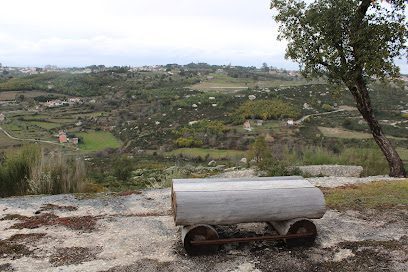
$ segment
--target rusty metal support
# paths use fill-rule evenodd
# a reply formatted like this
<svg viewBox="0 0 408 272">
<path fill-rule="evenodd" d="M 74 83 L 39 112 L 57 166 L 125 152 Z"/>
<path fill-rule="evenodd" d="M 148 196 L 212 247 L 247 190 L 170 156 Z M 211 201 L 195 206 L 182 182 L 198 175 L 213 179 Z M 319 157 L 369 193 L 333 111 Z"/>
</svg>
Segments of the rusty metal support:
<svg viewBox="0 0 408 272">
<path fill-rule="evenodd" d="M 209 240 L 195 240 L 188 242 L 192 245 L 218 245 L 230 243 L 234 243 L 239 242 L 239 243 L 248 242 L 258 241 L 277 240 L 289 239 L 298 238 L 303 238 L 308 237 L 315 236 L 315 233 L 295 233 L 297 234 L 277 235 L 268 235 L 252 237 L 232 238 L 219 239 Z"/>
</svg>

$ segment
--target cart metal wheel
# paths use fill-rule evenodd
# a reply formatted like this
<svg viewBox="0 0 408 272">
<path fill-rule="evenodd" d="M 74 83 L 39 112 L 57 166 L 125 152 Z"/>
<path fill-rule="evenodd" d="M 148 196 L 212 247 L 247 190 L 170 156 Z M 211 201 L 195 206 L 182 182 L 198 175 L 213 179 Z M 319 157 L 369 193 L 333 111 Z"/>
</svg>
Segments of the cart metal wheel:
<svg viewBox="0 0 408 272">
<path fill-rule="evenodd" d="M 288 239 L 289 238 L 285 239 L 286 244 L 288 248 L 302 246 L 308 247 L 313 246 L 317 235 L 317 230 L 315 225 L 312 221 L 308 220 L 300 220 L 292 224 L 289 229 L 287 234 L 304 234 L 308 233 L 311 235 L 304 237 Z"/>
<path fill-rule="evenodd" d="M 198 255 L 205 255 L 212 254 L 218 251 L 219 245 L 194 245 L 191 243 L 192 241 L 215 240 L 219 238 L 217 231 L 213 227 L 209 225 L 193 225 L 191 226 L 186 226 L 182 228 L 182 239 L 183 245 L 185 249 L 188 254 L 193 256 Z"/>
</svg>

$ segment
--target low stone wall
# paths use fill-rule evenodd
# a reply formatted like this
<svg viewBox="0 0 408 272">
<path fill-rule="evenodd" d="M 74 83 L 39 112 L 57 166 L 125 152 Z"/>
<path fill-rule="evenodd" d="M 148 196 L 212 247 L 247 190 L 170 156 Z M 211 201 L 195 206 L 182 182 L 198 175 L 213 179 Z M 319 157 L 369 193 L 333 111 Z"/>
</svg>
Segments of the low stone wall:
<svg viewBox="0 0 408 272">
<path fill-rule="evenodd" d="M 359 166 L 341 165 L 310 165 L 308 166 L 299 166 L 298 168 L 302 171 L 304 175 L 313 176 L 324 176 L 345 177 L 360 177 L 363 170 L 363 167 Z"/>
</svg>

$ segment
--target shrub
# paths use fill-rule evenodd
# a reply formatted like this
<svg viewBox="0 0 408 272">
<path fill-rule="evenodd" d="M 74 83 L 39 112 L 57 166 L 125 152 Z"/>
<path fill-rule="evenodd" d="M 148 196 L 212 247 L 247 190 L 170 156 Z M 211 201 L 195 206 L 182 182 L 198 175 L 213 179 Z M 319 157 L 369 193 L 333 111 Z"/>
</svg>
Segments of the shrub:
<svg viewBox="0 0 408 272">
<path fill-rule="evenodd" d="M 81 191 L 86 181 L 86 172 L 84 162 L 81 158 L 70 158 L 59 152 L 46 156 L 41 150 L 39 146 L 33 145 L 23 146 L 17 153 L 6 155 L 4 161 L 0 166 L 0 197 L 4 197 L 17 195 L 34 194 L 52 194 L 82 192 Z"/>
<path fill-rule="evenodd" d="M 4 197 L 18 195 L 22 195 L 26 194 L 29 188 L 28 180 L 30 175 L 31 168 L 33 164 L 38 158 L 40 154 L 40 150 L 38 146 L 28 145 L 20 149 L 17 153 L 11 154 L 6 154 L 3 162 L 0 166 L 0 197 Z"/>
<path fill-rule="evenodd" d="M 255 100 L 253 101 L 248 101 L 243 104 L 235 111 L 233 115 L 237 118 L 241 120 L 252 118 L 256 118 L 265 120 L 270 119 L 292 118 L 296 118 L 300 115 L 299 111 L 291 104 L 280 100 Z"/>
<path fill-rule="evenodd" d="M 333 107 L 331 105 L 327 104 L 323 104 L 322 107 L 323 110 L 328 111 L 332 111 L 333 109 Z"/>
<path fill-rule="evenodd" d="M 69 157 L 60 152 L 55 152 L 46 157 L 43 152 L 40 158 L 32 165 L 29 182 L 29 192 L 33 194 L 54 194 L 69 193 L 82 192 L 85 187 L 86 179 L 86 170 L 83 158 L 75 158 Z"/>
<path fill-rule="evenodd" d="M 266 172 L 266 176 L 285 176 L 298 175 L 302 175 L 302 173 L 300 169 L 292 164 L 291 162 L 287 160 L 277 159 L 270 156 L 259 163 L 258 164 L 259 169 Z"/>
<path fill-rule="evenodd" d="M 122 181 L 127 181 L 131 176 L 132 172 L 134 169 L 131 159 L 130 159 L 126 156 L 122 156 L 118 158 L 117 158 L 115 162 L 113 164 L 113 175 L 118 179 Z"/>
<path fill-rule="evenodd" d="M 268 160 L 271 156 L 271 152 L 268 148 L 267 144 L 264 137 L 260 136 L 250 145 L 250 147 L 248 153 L 248 158 L 251 160 L 255 160 L 256 163 L 260 163 L 264 160 Z"/>
<path fill-rule="evenodd" d="M 186 126 L 174 131 L 177 136 L 179 137 L 176 141 L 176 145 L 179 147 L 199 147 L 203 145 L 209 145 L 215 147 L 222 140 L 220 140 L 225 134 L 228 130 L 226 126 L 220 121 L 201 120 L 193 124 Z"/>
<path fill-rule="evenodd" d="M 304 147 L 300 152 L 300 160 L 302 164 L 309 165 L 317 165 L 330 164 L 334 164 L 339 163 L 339 160 L 336 154 L 333 153 L 324 148 L 320 147 Z"/>
<path fill-rule="evenodd" d="M 383 175 L 389 173 L 389 167 L 387 162 L 384 156 L 381 151 L 377 148 L 348 148 L 343 151 L 340 155 L 339 162 L 345 164 L 358 165 L 362 166 L 364 170 L 363 170 L 362 176 L 379 175 Z"/>
<path fill-rule="evenodd" d="M 176 145 L 179 147 L 198 147 L 202 146 L 203 142 L 201 140 L 193 138 L 194 137 L 190 137 L 184 138 L 185 137 L 181 137 L 176 140 Z"/>
</svg>

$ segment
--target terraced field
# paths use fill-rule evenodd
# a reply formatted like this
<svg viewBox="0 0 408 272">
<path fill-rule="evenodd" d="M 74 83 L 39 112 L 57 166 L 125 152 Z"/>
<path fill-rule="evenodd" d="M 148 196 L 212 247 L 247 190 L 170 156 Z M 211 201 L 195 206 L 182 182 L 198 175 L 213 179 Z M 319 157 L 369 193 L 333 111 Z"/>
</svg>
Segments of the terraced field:
<svg viewBox="0 0 408 272">
<path fill-rule="evenodd" d="M 89 132 L 84 132 L 76 133 L 76 136 L 80 137 L 84 141 L 80 144 L 80 148 L 82 151 L 93 152 L 100 151 L 109 148 L 117 148 L 121 146 L 122 144 L 120 140 L 115 137 L 112 133 L 104 131 L 87 131 Z"/>
</svg>

